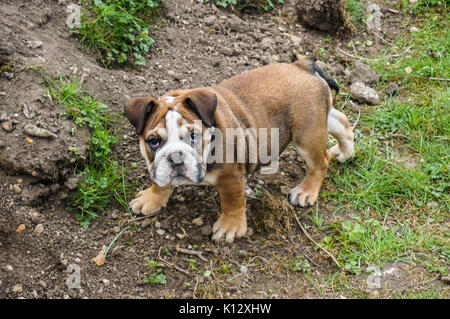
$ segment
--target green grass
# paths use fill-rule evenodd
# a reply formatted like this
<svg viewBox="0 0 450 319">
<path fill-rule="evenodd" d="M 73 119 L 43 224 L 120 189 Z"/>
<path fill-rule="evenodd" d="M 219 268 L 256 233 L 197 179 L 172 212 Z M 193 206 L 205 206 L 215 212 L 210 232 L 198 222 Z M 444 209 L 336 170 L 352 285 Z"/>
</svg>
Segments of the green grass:
<svg viewBox="0 0 450 319">
<path fill-rule="evenodd" d="M 150 271 L 149 277 L 148 275 L 143 278 L 143 282 L 152 285 L 152 286 L 158 284 L 164 285 L 167 284 L 167 276 L 162 273 L 162 269 L 160 268 L 164 265 L 159 262 L 152 260 L 147 260 L 147 266 Z"/>
<path fill-rule="evenodd" d="M 351 19 L 353 24 L 356 26 L 360 24 L 363 20 L 365 12 L 364 7 L 361 1 L 357 0 L 346 0 L 346 9 Z"/>
<path fill-rule="evenodd" d="M 334 208 L 335 214 L 349 215 L 353 218 L 327 225 L 331 232 L 323 239 L 322 245 L 332 251 L 347 271 L 358 274 L 368 265 L 401 260 L 411 262 L 432 272 L 447 274 L 450 251 L 448 247 L 449 235 L 447 228 L 450 208 L 450 180 L 449 176 L 450 148 L 450 119 L 448 108 L 450 97 L 448 82 L 450 65 L 449 59 L 450 39 L 448 27 L 449 13 L 441 6 L 428 6 L 421 2 L 420 17 L 414 24 L 419 31 L 406 33 L 375 58 L 366 60 L 383 76 L 377 88 L 381 92 L 391 81 L 401 85 L 401 93 L 395 97 L 387 97 L 378 105 L 364 108 L 357 128 L 359 137 L 356 142 L 356 156 L 345 164 L 331 163 L 330 171 L 331 186 L 323 195 Z"/>
<path fill-rule="evenodd" d="M 45 84 L 53 101 L 64 107 L 64 116 L 71 120 L 78 126 L 86 126 L 92 134 L 87 158 L 77 158 L 77 150 L 72 150 L 75 156 L 72 161 L 80 164 L 77 168 L 77 172 L 81 178 L 76 190 L 71 199 L 70 208 L 75 209 L 77 213 L 77 218 L 83 227 L 88 227 L 92 219 L 98 217 L 114 200 L 127 209 L 127 194 L 130 188 L 124 181 L 125 168 L 116 160 L 113 148 L 120 140 L 119 136 L 111 130 L 112 125 L 118 123 L 118 118 L 110 113 L 107 106 L 96 98 L 91 96 L 89 92 L 85 91 L 77 79 L 65 79 L 61 77 L 55 80 L 43 74 Z"/>
<path fill-rule="evenodd" d="M 154 18 L 159 15 L 159 10 L 162 0 L 148 0 L 144 1 L 130 0 L 97 0 L 89 1 L 83 1 L 83 8 L 80 28 L 73 29 L 73 33 L 78 37 L 82 48 L 89 49 L 96 53 L 100 62 L 106 67 L 111 67 L 124 64 L 145 65 L 147 61 L 145 57 L 149 52 L 151 46 L 155 40 L 150 36 L 151 24 Z"/>
</svg>

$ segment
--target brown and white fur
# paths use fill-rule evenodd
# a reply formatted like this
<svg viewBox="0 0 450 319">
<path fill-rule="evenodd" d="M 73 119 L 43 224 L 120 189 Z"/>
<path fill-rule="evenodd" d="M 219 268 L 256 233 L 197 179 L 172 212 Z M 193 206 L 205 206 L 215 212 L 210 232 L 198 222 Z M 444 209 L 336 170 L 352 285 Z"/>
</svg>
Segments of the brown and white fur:
<svg viewBox="0 0 450 319">
<path fill-rule="evenodd" d="M 333 97 L 330 87 L 330 81 L 319 68 L 307 60 L 302 59 L 292 64 L 274 64 L 243 73 L 212 87 L 172 91 L 160 98 L 146 97 L 134 98 L 125 105 L 125 113 L 140 137 L 140 150 L 147 163 L 153 185 L 140 193 L 129 203 L 133 212 L 148 215 L 155 214 L 166 205 L 175 187 L 184 184 L 206 184 L 215 186 L 219 192 L 222 214 L 213 227 L 213 240 L 224 239 L 230 242 L 245 235 L 247 228 L 245 194 L 246 177 L 262 166 L 261 162 L 252 163 L 248 160 L 251 155 L 247 150 L 244 163 L 208 163 L 211 149 L 211 133 L 218 128 L 226 140 L 226 128 L 252 128 L 257 135 L 245 137 L 259 140 L 259 128 L 279 128 L 279 154 L 283 151 L 290 142 L 294 144 L 298 153 L 305 161 L 307 168 L 305 179 L 290 191 L 290 204 L 304 206 L 315 204 L 332 156 L 343 162 L 354 155 L 354 141 L 352 129 L 345 115 L 333 107 Z M 328 132 L 338 140 L 337 145 L 327 150 Z M 223 150 L 225 154 L 227 143 L 223 142 Z M 267 154 L 271 152 L 269 142 Z"/>
</svg>

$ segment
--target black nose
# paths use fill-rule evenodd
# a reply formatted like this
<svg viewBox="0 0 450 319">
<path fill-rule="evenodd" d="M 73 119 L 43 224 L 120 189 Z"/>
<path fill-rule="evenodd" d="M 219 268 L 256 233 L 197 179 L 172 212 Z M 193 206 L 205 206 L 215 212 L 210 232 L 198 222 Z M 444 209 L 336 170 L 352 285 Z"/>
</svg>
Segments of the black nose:
<svg viewBox="0 0 450 319">
<path fill-rule="evenodd" d="M 177 166 L 178 165 L 183 164 L 184 160 L 183 152 L 181 151 L 177 151 L 172 153 L 171 153 L 168 158 L 169 163 L 173 166 Z"/>
</svg>

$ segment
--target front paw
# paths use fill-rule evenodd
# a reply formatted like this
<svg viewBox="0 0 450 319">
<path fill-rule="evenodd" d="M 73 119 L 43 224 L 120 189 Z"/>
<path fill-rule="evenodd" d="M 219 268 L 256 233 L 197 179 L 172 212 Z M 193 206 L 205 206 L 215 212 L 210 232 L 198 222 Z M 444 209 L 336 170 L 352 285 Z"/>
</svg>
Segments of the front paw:
<svg viewBox="0 0 450 319">
<path fill-rule="evenodd" d="M 149 190 L 139 192 L 137 197 L 130 202 L 129 205 L 132 211 L 136 214 L 142 214 L 147 216 L 151 216 L 155 215 L 159 212 L 161 208 L 165 206 L 160 197 L 154 194 Z"/>
<path fill-rule="evenodd" d="M 214 234 L 212 238 L 215 241 L 220 241 L 224 235 L 227 243 L 232 243 L 235 238 L 240 238 L 246 235 L 247 228 L 247 224 L 245 214 L 245 209 L 241 216 L 230 216 L 222 214 L 217 222 L 213 226 L 213 232 Z"/>
<path fill-rule="evenodd" d="M 318 197 L 319 191 L 311 187 L 309 187 L 309 188 L 304 185 L 300 185 L 291 190 L 291 191 L 288 197 L 289 200 L 292 205 L 295 206 L 305 207 L 309 205 L 310 206 L 314 205 Z"/>
</svg>

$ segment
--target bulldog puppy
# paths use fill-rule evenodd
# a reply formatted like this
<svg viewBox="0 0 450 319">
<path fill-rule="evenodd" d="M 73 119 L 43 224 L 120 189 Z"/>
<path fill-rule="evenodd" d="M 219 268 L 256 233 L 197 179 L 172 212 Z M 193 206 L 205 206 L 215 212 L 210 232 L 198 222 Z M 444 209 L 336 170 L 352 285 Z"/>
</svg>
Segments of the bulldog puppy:
<svg viewBox="0 0 450 319">
<path fill-rule="evenodd" d="M 336 157 L 341 163 L 354 155 L 354 138 L 352 129 L 345 115 L 333 107 L 333 95 L 331 89 L 338 91 L 338 86 L 330 77 L 313 63 L 303 58 L 291 64 L 282 63 L 270 65 L 243 73 L 212 87 L 172 91 L 158 99 L 150 96 L 134 98 L 125 104 L 125 114 L 140 137 L 140 151 L 146 161 L 152 182 L 152 187 L 142 191 L 129 204 L 133 212 L 148 215 L 156 214 L 161 208 L 166 206 L 170 196 L 176 186 L 188 184 L 205 184 L 215 186 L 219 192 L 222 213 L 213 227 L 213 240 L 225 239 L 229 243 L 245 235 L 247 229 L 245 191 L 246 177 L 258 169 L 278 163 L 278 156 L 290 142 L 294 144 L 298 153 L 304 160 L 307 167 L 306 176 L 289 194 L 289 203 L 303 207 L 315 204 L 331 158 Z M 337 139 L 338 144 L 327 151 L 328 132 Z M 267 158 L 263 158 L 262 154 L 276 154 L 271 163 L 267 163 Z"/>
</svg>

